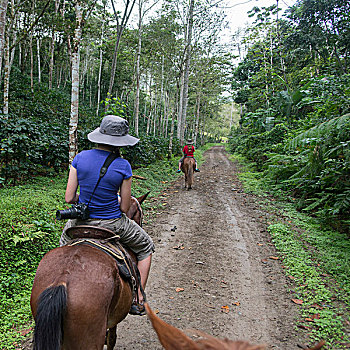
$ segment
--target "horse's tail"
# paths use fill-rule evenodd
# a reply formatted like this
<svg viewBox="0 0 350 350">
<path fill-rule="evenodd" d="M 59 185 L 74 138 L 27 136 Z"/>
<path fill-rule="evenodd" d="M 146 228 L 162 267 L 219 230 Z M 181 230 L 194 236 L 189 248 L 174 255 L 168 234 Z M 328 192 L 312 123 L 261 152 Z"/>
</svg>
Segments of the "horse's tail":
<svg viewBox="0 0 350 350">
<path fill-rule="evenodd" d="M 65 283 L 60 285 L 50 287 L 43 291 L 39 297 L 36 316 L 35 319 L 35 325 L 33 341 L 33 350 L 60 350 L 63 337 L 63 320 L 66 308 L 67 300 L 67 292 Z"/>
</svg>

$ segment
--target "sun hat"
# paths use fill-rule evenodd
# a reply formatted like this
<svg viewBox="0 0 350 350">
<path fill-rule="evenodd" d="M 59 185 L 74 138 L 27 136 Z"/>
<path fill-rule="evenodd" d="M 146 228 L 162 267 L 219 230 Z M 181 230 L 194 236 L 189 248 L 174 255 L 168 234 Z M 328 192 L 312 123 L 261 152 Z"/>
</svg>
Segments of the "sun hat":
<svg viewBox="0 0 350 350">
<path fill-rule="evenodd" d="M 192 139 L 188 139 L 187 142 L 187 144 L 193 144 L 193 140 Z"/>
<path fill-rule="evenodd" d="M 136 144 L 139 140 L 139 139 L 128 134 L 129 130 L 129 126 L 128 121 L 120 117 L 113 115 L 106 115 L 102 120 L 100 126 L 93 131 L 88 134 L 88 140 L 95 143 L 101 144 L 105 144 L 115 146 L 132 146 Z"/>
</svg>

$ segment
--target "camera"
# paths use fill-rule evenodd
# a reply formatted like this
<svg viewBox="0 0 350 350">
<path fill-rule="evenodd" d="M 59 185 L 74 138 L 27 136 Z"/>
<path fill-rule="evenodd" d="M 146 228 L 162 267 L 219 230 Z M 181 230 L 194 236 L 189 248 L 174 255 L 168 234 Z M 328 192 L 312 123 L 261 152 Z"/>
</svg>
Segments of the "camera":
<svg viewBox="0 0 350 350">
<path fill-rule="evenodd" d="M 85 220 L 89 218 L 89 214 L 88 205 L 84 203 L 80 203 L 78 204 L 72 205 L 72 207 L 68 209 L 64 210 L 57 210 L 56 215 L 56 219 L 60 220 L 67 219 L 78 219 Z"/>
</svg>

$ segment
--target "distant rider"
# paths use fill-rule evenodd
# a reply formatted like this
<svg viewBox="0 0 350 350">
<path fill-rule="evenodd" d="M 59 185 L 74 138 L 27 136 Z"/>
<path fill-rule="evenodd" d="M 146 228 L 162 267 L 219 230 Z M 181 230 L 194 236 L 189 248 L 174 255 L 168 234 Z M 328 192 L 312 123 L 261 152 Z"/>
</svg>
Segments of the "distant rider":
<svg viewBox="0 0 350 350">
<path fill-rule="evenodd" d="M 179 161 L 177 173 L 180 173 L 181 171 L 181 167 L 185 157 L 192 157 L 195 161 L 195 171 L 198 172 L 200 171 L 197 166 L 197 162 L 194 156 L 195 148 L 193 145 L 193 141 L 192 139 L 188 139 L 186 144 L 183 149 L 183 153 L 184 155 Z"/>
</svg>

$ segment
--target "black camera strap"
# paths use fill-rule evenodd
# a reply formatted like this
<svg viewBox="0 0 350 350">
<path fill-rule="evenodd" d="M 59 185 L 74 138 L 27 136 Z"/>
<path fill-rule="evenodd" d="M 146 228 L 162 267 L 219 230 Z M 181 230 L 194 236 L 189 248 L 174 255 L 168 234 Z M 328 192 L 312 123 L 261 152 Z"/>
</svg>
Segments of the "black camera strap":
<svg viewBox="0 0 350 350">
<path fill-rule="evenodd" d="M 110 165 L 118 156 L 116 153 L 112 152 L 106 157 L 105 161 L 100 170 L 99 178 L 92 193 L 88 202 L 87 205 L 88 207 L 96 190 L 96 189 L 102 178 L 106 173 Z"/>
</svg>

